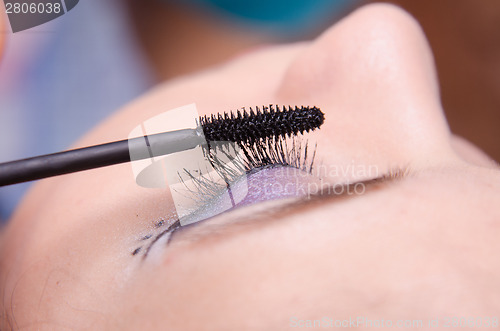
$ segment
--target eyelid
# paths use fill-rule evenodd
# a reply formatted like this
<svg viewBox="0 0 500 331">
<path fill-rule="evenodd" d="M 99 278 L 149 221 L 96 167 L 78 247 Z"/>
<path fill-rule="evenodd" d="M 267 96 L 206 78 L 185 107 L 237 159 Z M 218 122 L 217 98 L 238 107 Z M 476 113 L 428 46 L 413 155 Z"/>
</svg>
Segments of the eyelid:
<svg viewBox="0 0 500 331">
<path fill-rule="evenodd" d="M 215 237 L 217 233 L 221 234 L 226 233 L 229 228 L 239 227 L 254 223 L 258 216 L 262 216 L 258 219 L 265 219 L 267 223 L 273 220 L 280 219 L 298 211 L 302 212 L 306 209 L 314 207 L 329 201 L 331 199 L 345 199 L 354 197 L 346 194 L 351 189 L 357 185 L 361 184 L 365 185 L 366 189 L 365 193 L 369 192 L 383 184 L 388 184 L 393 182 L 397 182 L 414 173 L 408 168 L 396 168 L 379 177 L 345 184 L 342 186 L 344 194 L 337 194 L 338 191 L 321 191 L 317 194 L 313 194 L 306 198 L 284 201 L 270 201 L 275 205 L 271 208 L 265 208 L 270 205 L 261 203 L 252 206 L 248 206 L 213 217 L 212 220 L 223 222 L 223 224 L 217 224 L 201 222 L 182 227 L 180 226 L 180 222 L 175 222 L 154 238 L 152 243 L 148 246 L 142 258 L 144 260 L 155 243 L 165 235 L 170 234 L 167 243 L 168 245 L 176 233 L 183 233 L 187 236 L 183 239 L 195 240 L 199 240 L 205 237 L 210 236 Z M 247 216 L 249 209 L 251 214 L 248 218 L 238 217 L 238 213 L 247 211 Z M 192 229 L 198 229 L 198 231 L 188 232 Z M 264 212 L 257 212 L 260 207 Z M 279 214 L 279 218 L 275 217 Z"/>
<path fill-rule="evenodd" d="M 151 250 L 154 244 L 167 235 L 171 237 L 167 239 L 167 246 L 170 242 L 172 237 L 170 236 L 176 231 L 189 229 L 195 227 L 212 219 L 216 218 L 223 213 L 229 213 L 236 209 L 239 209 L 243 206 L 248 205 L 248 203 L 238 205 L 226 211 L 221 212 L 211 217 L 206 218 L 202 221 L 190 223 L 186 225 L 182 225 L 178 218 L 174 221 L 168 223 L 168 227 L 152 238 L 149 243 L 147 247 L 145 248 L 143 258 L 147 256 Z M 271 166 L 267 166 L 257 169 L 251 169 L 248 174 L 253 177 L 257 175 L 260 172 L 266 170 L 270 171 L 275 170 L 279 170 L 292 167 L 286 167 L 273 165 Z M 204 204 L 209 203 L 217 204 L 219 197 L 214 197 L 210 196 L 208 200 L 204 200 Z M 135 255 L 141 251 L 142 247 L 133 251 L 132 255 Z M 293 170 L 299 172 L 304 170 L 294 168 Z M 255 204 L 259 204 L 263 201 L 259 201 Z M 203 212 L 203 210 L 199 211 L 195 211 L 195 213 L 199 212 Z M 203 205 L 201 209 L 204 209 Z"/>
<path fill-rule="evenodd" d="M 314 174 L 312 170 L 316 153 L 316 145 L 312 153 L 309 150 L 309 156 L 313 155 L 310 161 L 307 160 L 308 150 L 308 142 L 295 137 L 287 138 L 280 137 L 273 140 L 269 140 L 259 145 L 246 147 L 245 152 L 247 159 L 243 161 L 242 165 L 246 170 L 247 174 L 255 170 L 261 171 L 265 169 L 263 168 L 277 166 L 288 167 Z M 296 210 L 297 206 L 307 205 L 326 196 L 325 190 L 320 190 L 319 194 L 308 194 L 308 199 L 295 201 L 293 206 L 284 203 L 281 208 Z M 407 170 L 398 169 L 390 171 L 385 175 L 378 178 L 353 183 L 343 187 L 349 187 L 361 184 L 366 184 L 387 178 L 396 178 L 402 174 L 407 174 Z M 181 227 L 179 222 L 179 226 L 167 228 L 154 238 L 146 251 L 145 257 L 153 245 L 163 236 L 172 232 L 172 235 L 167 242 L 170 242 L 174 233 Z M 212 203 L 218 198 L 212 195 L 208 201 L 206 198 L 200 200 L 200 209 L 207 203 Z M 218 219 L 222 216 L 218 215 L 211 217 L 211 219 Z M 230 210 L 223 215 L 231 215 L 233 210 Z M 183 229 L 197 228 L 199 224 L 195 226 Z M 338 199 L 339 195 L 334 194 Z M 189 231 L 182 231 L 186 233 Z"/>
<path fill-rule="evenodd" d="M 222 142 L 216 142 L 215 147 L 207 149 L 204 153 L 205 159 L 211 166 L 212 171 L 203 171 L 203 169 L 190 169 L 178 174 L 180 183 L 185 186 L 171 188 L 171 192 L 175 193 L 174 201 L 182 225 L 200 221 L 219 214 L 237 206 L 242 205 L 242 201 L 247 200 L 251 192 L 248 188 L 247 179 L 250 174 L 254 174 L 270 167 L 293 168 L 298 169 L 307 173 L 311 173 L 316 153 L 316 144 L 312 153 L 308 149 L 308 141 L 296 136 L 289 138 L 280 136 L 257 141 L 250 144 L 226 144 Z"/>
<path fill-rule="evenodd" d="M 179 228 L 173 231 L 170 241 L 177 234 L 182 234 L 182 240 L 195 241 L 203 240 L 204 238 L 225 235 L 230 229 L 245 228 L 254 224 L 264 223 L 269 224 L 274 220 L 280 220 L 289 215 L 298 212 L 303 212 L 311 208 L 320 206 L 329 201 L 336 200 L 344 200 L 362 196 L 386 185 L 397 182 L 412 174 L 408 168 L 399 168 L 391 170 L 385 174 L 375 178 L 358 181 L 351 183 L 337 184 L 334 186 L 343 188 L 341 195 L 334 190 L 326 191 L 322 191 L 317 194 L 313 194 L 308 197 L 291 200 L 276 200 L 245 207 L 238 209 L 213 217 L 208 223 L 202 222 L 185 229 Z M 361 184 L 367 188 L 363 195 L 349 195 L 348 192 L 352 192 L 354 187 Z"/>
</svg>

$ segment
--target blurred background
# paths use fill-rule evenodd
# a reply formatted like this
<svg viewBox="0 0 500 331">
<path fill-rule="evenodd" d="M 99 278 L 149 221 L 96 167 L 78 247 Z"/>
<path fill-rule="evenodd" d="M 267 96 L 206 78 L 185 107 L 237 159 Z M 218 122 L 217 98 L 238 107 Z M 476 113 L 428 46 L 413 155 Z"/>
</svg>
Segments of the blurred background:
<svg viewBox="0 0 500 331">
<path fill-rule="evenodd" d="M 433 50 L 440 82 L 442 103 L 451 128 L 453 132 L 466 138 L 481 148 L 493 158 L 496 162 L 500 162 L 500 1 L 494 0 L 421 0 L 417 1 L 401 0 L 394 1 L 383 1 L 398 5 L 408 11 L 420 22 Z"/>
<path fill-rule="evenodd" d="M 245 51 L 269 44 L 312 39 L 333 23 L 361 5 L 377 1 L 332 0 L 81 0 L 75 8 L 58 19 L 35 28 L 13 34 L 7 25 L 0 29 L 6 40 L 0 73 L 0 162 L 63 150 L 68 148 L 82 135 L 117 109 L 158 83 L 221 63 Z M 441 85 L 442 103 L 453 132 L 472 141 L 498 162 L 500 156 L 500 0 L 394 0 L 388 1 L 402 7 L 416 17 L 425 31 L 434 53 Z M 26 184 L 0 188 L 0 219 L 7 220 L 30 185 Z"/>
</svg>

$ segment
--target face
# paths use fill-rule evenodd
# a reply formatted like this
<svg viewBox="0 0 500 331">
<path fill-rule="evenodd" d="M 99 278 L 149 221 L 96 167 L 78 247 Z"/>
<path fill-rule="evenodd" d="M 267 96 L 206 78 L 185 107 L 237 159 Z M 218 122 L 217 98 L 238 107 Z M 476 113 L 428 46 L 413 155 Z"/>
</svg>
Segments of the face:
<svg viewBox="0 0 500 331">
<path fill-rule="evenodd" d="M 43 180 L 31 191 L 3 233 L 1 252 L 3 327 L 54 329 L 200 329 L 263 330 L 284 329 L 325 317 L 337 320 L 359 317 L 375 320 L 419 319 L 425 323 L 438 317 L 443 327 L 447 317 L 498 317 L 500 265 L 495 255 L 500 249 L 500 212 L 494 206 L 500 199 L 500 171 L 481 151 L 450 133 L 440 105 L 438 84 L 430 50 L 418 24 L 400 9 L 386 5 L 372 5 L 356 11 L 311 42 L 263 49 L 238 57 L 226 65 L 164 84 L 119 112 L 78 143 L 82 146 L 123 139 L 134 126 L 159 113 L 195 101 L 201 115 L 264 104 L 316 105 L 325 112 L 325 124 L 309 137 L 317 143 L 315 163 L 322 169 L 324 180 L 332 184 L 361 183 L 361 194 L 326 194 L 292 203 L 288 200 L 256 201 L 172 233 L 169 244 L 161 234 L 175 211 L 169 189 L 146 189 L 136 185 L 129 163 Z M 254 170 L 256 177 L 249 176 L 249 191 L 274 184 L 279 170 L 290 169 L 282 180 L 293 182 L 299 173 L 289 166 Z M 311 183 L 317 180 L 314 174 L 300 179 Z"/>
</svg>

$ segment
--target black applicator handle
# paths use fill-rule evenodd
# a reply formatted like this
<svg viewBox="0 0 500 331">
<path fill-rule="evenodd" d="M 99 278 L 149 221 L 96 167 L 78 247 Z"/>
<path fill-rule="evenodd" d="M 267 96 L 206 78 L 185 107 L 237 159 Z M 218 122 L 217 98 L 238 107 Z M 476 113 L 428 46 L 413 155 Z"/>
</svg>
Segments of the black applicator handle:
<svg viewBox="0 0 500 331">
<path fill-rule="evenodd" d="M 179 130 L 119 141 L 83 148 L 29 158 L 0 164 L 0 186 L 4 186 L 86 170 L 164 155 L 191 149 L 206 142 L 200 132 L 194 129 Z"/>
<path fill-rule="evenodd" d="M 230 114 L 206 116 L 200 119 L 200 126 L 196 129 L 186 129 L 156 134 L 79 149 L 0 164 L 0 186 L 8 185 L 96 168 L 173 153 L 193 148 L 197 146 L 207 144 L 207 141 L 228 141 L 249 144 L 274 137 L 283 137 L 311 131 L 321 126 L 324 121 L 324 115 L 319 108 L 304 106 L 292 108 L 291 106 L 282 108 L 272 106 L 263 107 L 262 111 L 257 107 L 255 113 L 250 107 L 250 112 L 244 111 Z"/>
</svg>

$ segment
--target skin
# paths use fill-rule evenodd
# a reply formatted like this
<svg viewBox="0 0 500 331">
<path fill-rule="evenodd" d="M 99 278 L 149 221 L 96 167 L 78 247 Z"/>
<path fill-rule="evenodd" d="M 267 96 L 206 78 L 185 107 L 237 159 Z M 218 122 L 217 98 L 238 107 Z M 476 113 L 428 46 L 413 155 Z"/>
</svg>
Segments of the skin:
<svg viewBox="0 0 500 331">
<path fill-rule="evenodd" d="M 122 139 L 139 123 L 166 110 L 196 101 L 200 115 L 247 106 L 273 103 L 317 105 L 326 113 L 325 125 L 310 137 L 318 141 L 318 158 L 326 167 L 375 166 L 381 175 L 395 168 L 409 168 L 411 174 L 398 180 L 373 186 L 363 195 L 339 199 L 332 198 L 291 209 L 276 208 L 284 202 L 273 201 L 230 212 L 175 235 L 170 245 L 156 245 L 147 259 L 130 255 L 145 234 L 157 233 L 154 223 L 174 210 L 168 189 L 147 189 L 136 186 L 129 164 L 120 165 L 40 181 L 30 192 L 2 235 L 1 260 L 2 308 L 4 330 L 10 325 L 20 329 L 61 330 L 110 329 L 133 330 L 281 330 L 289 327 L 293 319 L 349 318 L 430 320 L 438 318 L 442 328 L 446 317 L 497 317 L 500 306 L 500 267 L 496 253 L 500 250 L 500 212 L 495 206 L 500 197 L 500 174 L 498 166 L 472 144 L 451 135 L 441 109 L 437 79 L 429 46 L 418 24 L 402 10 L 389 5 L 371 5 L 355 11 L 312 42 L 263 49 L 239 57 L 222 66 L 166 83 L 129 105 L 89 134 L 78 146 Z M 333 184 L 367 179 L 360 175 L 332 176 L 325 179 Z M 214 228 L 213 235 L 202 234 Z M 217 227 L 228 222 L 235 225 Z"/>
</svg>

